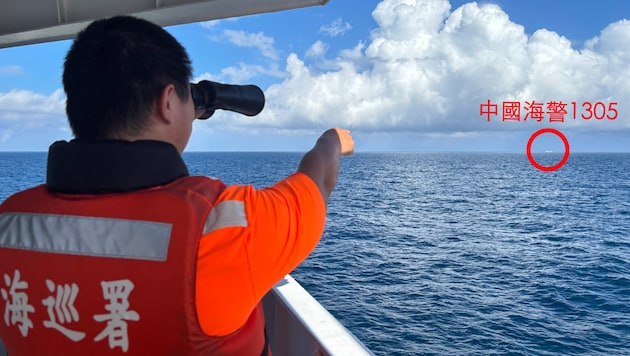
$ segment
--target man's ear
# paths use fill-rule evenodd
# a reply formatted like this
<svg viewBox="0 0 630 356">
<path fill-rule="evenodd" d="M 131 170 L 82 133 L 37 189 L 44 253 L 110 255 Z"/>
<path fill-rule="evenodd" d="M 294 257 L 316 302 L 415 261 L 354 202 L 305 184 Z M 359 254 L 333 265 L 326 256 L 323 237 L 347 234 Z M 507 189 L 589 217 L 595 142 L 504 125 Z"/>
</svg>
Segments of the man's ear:
<svg viewBox="0 0 630 356">
<path fill-rule="evenodd" d="M 173 84 L 169 84 L 164 87 L 160 95 L 156 101 L 155 109 L 157 117 L 164 122 L 169 124 L 173 122 L 174 108 L 175 108 L 173 100 L 175 95 L 177 95 Z"/>
</svg>

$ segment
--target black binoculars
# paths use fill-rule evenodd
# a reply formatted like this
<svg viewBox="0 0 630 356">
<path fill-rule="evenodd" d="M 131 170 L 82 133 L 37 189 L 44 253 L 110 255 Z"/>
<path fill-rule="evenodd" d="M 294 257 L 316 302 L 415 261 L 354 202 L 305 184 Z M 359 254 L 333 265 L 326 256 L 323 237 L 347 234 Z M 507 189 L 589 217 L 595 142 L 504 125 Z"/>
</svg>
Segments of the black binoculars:
<svg viewBox="0 0 630 356">
<path fill-rule="evenodd" d="M 249 116 L 254 116 L 261 112 L 265 104 L 265 99 L 263 91 L 258 87 L 254 85 L 232 85 L 203 80 L 196 84 L 192 83 L 190 85 L 193 102 L 196 110 L 202 109 L 206 111 L 198 119 L 207 119 L 214 114 L 215 109 L 229 110 Z"/>
</svg>

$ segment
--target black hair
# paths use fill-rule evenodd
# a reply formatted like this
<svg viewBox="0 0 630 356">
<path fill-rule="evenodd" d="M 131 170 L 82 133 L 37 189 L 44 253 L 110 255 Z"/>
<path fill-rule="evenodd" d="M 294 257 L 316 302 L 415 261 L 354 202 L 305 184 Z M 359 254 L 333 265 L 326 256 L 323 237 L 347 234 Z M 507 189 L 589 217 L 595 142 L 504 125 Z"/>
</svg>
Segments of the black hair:
<svg viewBox="0 0 630 356">
<path fill-rule="evenodd" d="M 64 61 L 63 83 L 67 98 L 66 111 L 74 136 L 79 139 L 94 140 L 114 138 L 120 134 L 136 134 L 145 128 L 147 119 L 157 99 L 166 85 L 173 84 L 178 96 L 184 100 L 190 95 L 189 82 L 192 74 L 191 63 L 186 51 L 175 38 L 159 26 L 145 20 L 129 16 L 117 16 L 107 19 L 97 20 L 81 31 L 73 43 Z"/>
</svg>

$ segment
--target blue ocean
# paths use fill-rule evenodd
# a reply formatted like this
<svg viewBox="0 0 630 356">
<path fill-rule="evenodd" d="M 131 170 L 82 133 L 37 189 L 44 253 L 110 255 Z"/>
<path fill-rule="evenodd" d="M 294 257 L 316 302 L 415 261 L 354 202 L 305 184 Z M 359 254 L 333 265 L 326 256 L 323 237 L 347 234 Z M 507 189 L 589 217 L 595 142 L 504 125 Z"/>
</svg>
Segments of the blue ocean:
<svg viewBox="0 0 630 356">
<path fill-rule="evenodd" d="M 481 153 L 359 153 L 342 159 L 339 182 L 329 202 L 327 228 L 317 249 L 292 275 L 376 355 L 462 355 L 630 355 L 630 154 L 572 154 L 567 163 L 557 171 L 543 172 L 532 167 L 525 154 Z M 192 174 L 216 176 L 229 184 L 251 183 L 259 187 L 269 185 L 294 171 L 302 154 L 293 153 L 190 153 L 183 155 Z M 0 200 L 21 189 L 44 182 L 46 153 L 0 153 Z M 540 164 L 551 165 L 562 157 L 543 153 L 535 157 Z"/>
</svg>

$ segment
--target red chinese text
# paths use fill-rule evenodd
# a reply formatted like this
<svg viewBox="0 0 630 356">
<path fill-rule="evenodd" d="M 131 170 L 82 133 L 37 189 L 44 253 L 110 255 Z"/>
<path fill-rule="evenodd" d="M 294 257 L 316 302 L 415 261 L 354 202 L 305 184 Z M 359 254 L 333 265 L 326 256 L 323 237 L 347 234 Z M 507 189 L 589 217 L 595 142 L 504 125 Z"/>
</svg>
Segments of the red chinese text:
<svg viewBox="0 0 630 356">
<path fill-rule="evenodd" d="M 589 120 L 594 119 L 600 121 L 606 119 L 611 121 L 617 119 L 619 114 L 617 108 L 618 102 L 608 102 L 607 104 L 601 101 L 594 103 L 588 102 L 584 102 L 580 105 L 575 101 L 568 103 L 561 101 L 538 102 L 534 100 L 525 102 L 523 106 L 520 101 L 502 101 L 501 108 L 499 112 L 499 103 L 493 103 L 489 98 L 486 103 L 480 104 L 480 116 L 485 117 L 489 123 L 491 118 L 500 116 L 502 121 L 533 121 L 540 122 L 547 120 L 552 123 L 557 122 L 562 123 L 570 119 L 576 120 L 580 118 L 584 120 Z"/>
</svg>

